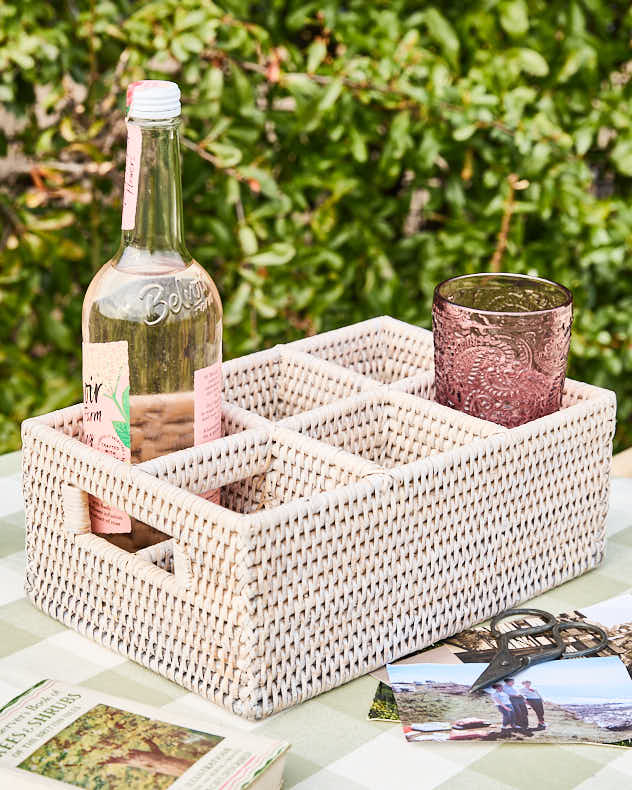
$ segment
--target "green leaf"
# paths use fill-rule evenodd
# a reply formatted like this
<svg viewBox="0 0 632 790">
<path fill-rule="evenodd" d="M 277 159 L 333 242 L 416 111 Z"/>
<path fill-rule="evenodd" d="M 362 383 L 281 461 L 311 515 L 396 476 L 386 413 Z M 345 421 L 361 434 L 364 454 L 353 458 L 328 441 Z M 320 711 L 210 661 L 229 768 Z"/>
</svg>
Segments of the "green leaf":
<svg viewBox="0 0 632 790">
<path fill-rule="evenodd" d="M 318 85 L 308 74 L 298 73 L 291 73 L 284 76 L 284 82 L 290 92 L 298 98 L 317 95 L 320 90 Z"/>
<path fill-rule="evenodd" d="M 243 253 L 247 256 L 257 254 L 258 246 L 257 237 L 251 227 L 244 225 L 238 229 L 238 236 Z"/>
<path fill-rule="evenodd" d="M 252 295 L 252 302 L 258 314 L 265 318 L 269 319 L 275 317 L 278 312 L 278 307 L 269 300 L 260 289 L 256 289 Z"/>
<path fill-rule="evenodd" d="M 129 385 L 125 388 L 122 394 L 122 407 L 123 411 L 126 416 L 128 423 L 130 420 L 130 390 Z"/>
<path fill-rule="evenodd" d="M 618 171 L 625 176 L 632 176 L 632 139 L 624 139 L 619 141 L 611 152 L 610 156 Z"/>
<path fill-rule="evenodd" d="M 395 116 L 391 124 L 390 132 L 390 136 L 397 149 L 400 158 L 403 154 L 409 141 L 410 115 L 409 111 L 402 111 Z"/>
<path fill-rule="evenodd" d="M 307 59 L 306 70 L 309 74 L 315 72 L 327 54 L 327 47 L 324 40 L 321 38 L 317 38 L 310 45 L 307 51 Z"/>
<path fill-rule="evenodd" d="M 240 106 L 250 106 L 253 102 L 254 97 L 253 88 L 253 82 L 240 66 L 235 63 L 231 65 L 232 80 Z"/>
<path fill-rule="evenodd" d="M 362 163 L 367 161 L 368 153 L 365 139 L 355 127 L 352 127 L 349 132 L 351 144 L 350 150 L 352 155 L 357 162 Z"/>
<path fill-rule="evenodd" d="M 22 69 L 27 70 L 31 69 L 35 66 L 35 62 L 34 58 L 27 54 L 16 49 L 10 52 L 10 56 L 15 63 L 19 65 Z"/>
<path fill-rule="evenodd" d="M 425 15 L 425 20 L 430 36 L 441 48 L 447 60 L 456 67 L 460 46 L 460 42 L 452 26 L 442 14 L 435 8 L 429 8 Z"/>
<path fill-rule="evenodd" d="M 477 128 L 477 124 L 470 124 L 456 129 L 453 133 L 453 138 L 460 142 L 464 141 L 468 139 L 476 132 Z"/>
<path fill-rule="evenodd" d="M 584 45 L 570 52 L 563 65 L 558 75 L 558 81 L 562 83 L 567 81 L 581 69 L 585 67 L 593 68 L 597 60 L 597 55 L 594 49 L 588 45 Z"/>
<path fill-rule="evenodd" d="M 341 93 L 343 85 L 342 80 L 336 79 L 329 84 L 324 91 L 318 103 L 318 108 L 322 113 L 328 110 L 334 105 Z"/>
<path fill-rule="evenodd" d="M 242 160 L 242 153 L 237 147 L 230 145 L 221 143 L 211 142 L 206 145 L 207 150 L 214 155 L 217 160 L 217 165 L 222 168 L 231 168 L 236 166 Z"/>
<path fill-rule="evenodd" d="M 594 137 L 594 129 L 588 126 L 584 126 L 577 129 L 573 136 L 577 153 L 581 156 L 585 155 L 590 148 Z"/>
<path fill-rule="evenodd" d="M 201 39 L 193 33 L 181 33 L 172 43 L 172 47 L 175 43 L 179 47 L 188 52 L 196 54 L 200 53 L 204 47 L 204 45 Z"/>
<path fill-rule="evenodd" d="M 223 71 L 219 68 L 215 67 L 210 67 L 204 74 L 201 81 L 201 87 L 204 91 L 207 99 L 214 100 L 220 99 L 223 91 L 224 79 Z M 227 119 L 221 119 L 224 121 Z"/>
<path fill-rule="evenodd" d="M 125 447 L 130 448 L 131 445 L 130 440 L 130 426 L 129 422 L 123 421 L 113 421 L 112 425 L 118 436 L 121 441 Z"/>
<path fill-rule="evenodd" d="M 47 217 L 42 217 L 34 215 L 27 215 L 25 219 L 25 223 L 30 228 L 41 231 L 59 230 L 71 226 L 76 222 L 71 211 L 66 211 L 54 212 L 50 211 Z"/>
<path fill-rule="evenodd" d="M 285 23 L 288 29 L 292 31 L 298 30 L 309 22 L 311 17 L 319 7 L 319 2 L 311 2 L 289 12 L 285 18 Z"/>
<path fill-rule="evenodd" d="M 295 256 L 296 250 L 292 244 L 282 242 L 278 242 L 271 245 L 264 251 L 249 257 L 248 261 L 252 264 L 260 266 L 278 266 L 286 264 Z"/>
<path fill-rule="evenodd" d="M 175 29 L 178 31 L 182 31 L 187 29 L 199 27 L 206 19 L 206 11 L 202 9 L 198 9 L 185 14 L 186 15 L 180 17 L 176 22 Z"/>
<path fill-rule="evenodd" d="M 239 173 L 245 178 L 257 181 L 263 193 L 270 197 L 280 197 L 280 191 L 274 177 L 267 171 L 255 166 L 246 165 L 239 167 Z"/>
<path fill-rule="evenodd" d="M 531 75 L 541 77 L 546 76 L 549 72 L 549 67 L 543 56 L 535 50 L 528 48 L 520 48 L 518 52 L 518 57 L 521 69 Z"/>
<path fill-rule="evenodd" d="M 528 31 L 529 27 L 528 9 L 525 0 L 509 0 L 509 2 L 504 2 L 500 8 L 500 21 L 503 28 L 510 36 L 522 36 Z"/>
<path fill-rule="evenodd" d="M 67 238 L 60 241 L 58 247 L 58 251 L 61 256 L 69 260 L 73 260 L 77 261 L 82 260 L 85 258 L 86 251 L 84 247 L 72 240 Z"/>
<path fill-rule="evenodd" d="M 224 326 L 234 326 L 239 325 L 244 318 L 244 311 L 251 293 L 251 285 L 246 282 L 242 282 L 225 305 L 224 314 Z"/>
</svg>

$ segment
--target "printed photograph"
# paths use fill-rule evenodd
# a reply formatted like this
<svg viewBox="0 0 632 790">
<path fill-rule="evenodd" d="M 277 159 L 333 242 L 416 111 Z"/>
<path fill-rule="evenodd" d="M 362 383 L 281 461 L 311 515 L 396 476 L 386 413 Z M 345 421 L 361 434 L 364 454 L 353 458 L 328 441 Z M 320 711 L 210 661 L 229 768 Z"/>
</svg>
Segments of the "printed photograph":
<svg viewBox="0 0 632 790">
<path fill-rule="evenodd" d="M 17 767 L 90 790 L 162 790 L 170 786 L 198 760 L 222 741 L 222 737 L 156 720 L 100 703 L 82 715 L 39 748 Z"/>
<path fill-rule="evenodd" d="M 538 665 L 481 691 L 470 693 L 468 689 L 484 668 L 484 664 L 472 663 L 457 665 L 427 664 L 388 666 L 389 676 L 406 738 L 410 741 L 513 740 L 540 742 L 578 742 L 617 743 L 632 738 L 632 682 L 623 663 L 616 657 L 552 661 Z"/>
<path fill-rule="evenodd" d="M 380 721 L 399 721 L 399 715 L 395 696 L 390 686 L 383 682 L 379 682 L 374 698 L 368 713 L 369 720 Z"/>
</svg>

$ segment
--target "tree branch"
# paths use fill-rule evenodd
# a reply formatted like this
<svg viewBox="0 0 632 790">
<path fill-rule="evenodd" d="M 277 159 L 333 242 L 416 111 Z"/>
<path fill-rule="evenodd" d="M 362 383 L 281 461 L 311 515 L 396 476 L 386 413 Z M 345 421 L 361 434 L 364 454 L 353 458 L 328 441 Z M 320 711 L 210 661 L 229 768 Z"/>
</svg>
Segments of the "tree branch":
<svg viewBox="0 0 632 790">
<path fill-rule="evenodd" d="M 82 163 L 55 161 L 38 161 L 19 157 L 5 157 L 0 159 L 0 181 L 4 180 L 13 175 L 25 174 L 30 173 L 34 170 L 51 169 L 69 173 L 77 176 L 96 175 L 94 174 L 104 175 L 114 167 L 113 162 L 103 162 L 99 163 L 94 161 Z"/>
<path fill-rule="evenodd" d="M 529 182 L 525 179 L 520 180 L 516 174 L 512 173 L 507 178 L 509 188 L 509 192 L 504 204 L 504 210 L 500 230 L 498 235 L 496 247 L 490 262 L 490 271 L 496 273 L 500 272 L 500 268 L 502 257 L 506 247 L 510 224 L 515 205 L 515 191 L 525 189 L 529 186 Z"/>
</svg>

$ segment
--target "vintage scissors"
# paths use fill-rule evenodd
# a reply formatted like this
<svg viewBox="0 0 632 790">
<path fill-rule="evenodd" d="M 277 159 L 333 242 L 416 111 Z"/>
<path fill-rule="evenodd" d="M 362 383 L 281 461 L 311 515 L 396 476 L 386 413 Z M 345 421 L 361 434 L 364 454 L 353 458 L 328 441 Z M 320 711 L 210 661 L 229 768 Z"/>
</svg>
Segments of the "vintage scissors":
<svg viewBox="0 0 632 790">
<path fill-rule="evenodd" d="M 597 625 L 582 622 L 562 621 L 552 614 L 543 610 L 527 608 L 507 610 L 491 619 L 490 630 L 497 643 L 497 650 L 488 666 L 475 681 L 468 691 L 473 692 L 487 687 L 525 669 L 536 664 L 561 658 L 575 658 L 593 655 L 608 645 L 608 637 L 604 629 Z M 567 646 L 560 632 L 571 629 L 587 631 L 600 638 L 599 644 L 587 649 L 569 653 L 565 652 Z M 510 641 L 518 638 L 548 634 L 556 643 L 551 646 L 546 645 L 540 648 L 535 648 L 527 653 L 521 651 L 520 655 L 509 649 Z M 528 615 L 540 617 L 544 622 L 540 625 L 521 627 L 502 633 L 496 627 L 501 621 L 511 617 Z"/>
</svg>

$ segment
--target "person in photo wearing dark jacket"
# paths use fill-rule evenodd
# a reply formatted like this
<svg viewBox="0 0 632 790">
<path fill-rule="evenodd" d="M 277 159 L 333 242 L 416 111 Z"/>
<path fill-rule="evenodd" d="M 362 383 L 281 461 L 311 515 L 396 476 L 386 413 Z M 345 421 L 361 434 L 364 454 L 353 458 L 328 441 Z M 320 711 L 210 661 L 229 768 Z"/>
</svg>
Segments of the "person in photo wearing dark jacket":
<svg viewBox="0 0 632 790">
<path fill-rule="evenodd" d="M 514 723 L 516 727 L 524 730 L 528 730 L 528 711 L 524 699 L 521 694 L 515 686 L 513 678 L 506 678 L 503 684 L 503 690 L 509 697 L 514 713 Z"/>
<path fill-rule="evenodd" d="M 520 690 L 521 695 L 524 697 L 526 704 L 530 706 L 536 714 L 538 721 L 537 729 L 545 729 L 546 725 L 544 719 L 544 711 L 542 698 L 538 691 L 531 686 L 531 681 L 526 680 L 522 682 Z"/>
</svg>

